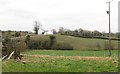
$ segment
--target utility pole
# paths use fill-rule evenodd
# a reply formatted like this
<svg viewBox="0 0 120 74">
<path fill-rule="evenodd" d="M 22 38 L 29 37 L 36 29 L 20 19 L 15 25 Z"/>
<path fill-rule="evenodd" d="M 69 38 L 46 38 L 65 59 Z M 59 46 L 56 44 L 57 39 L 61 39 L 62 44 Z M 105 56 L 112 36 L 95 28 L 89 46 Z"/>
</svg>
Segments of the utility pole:
<svg viewBox="0 0 120 74">
<path fill-rule="evenodd" d="M 107 11 L 107 13 L 109 16 L 109 55 L 110 57 L 112 53 L 111 52 L 111 32 L 110 28 L 111 30 L 110 23 L 110 3 L 114 0 L 107 2 L 109 6 L 109 11 Z"/>
<path fill-rule="evenodd" d="M 111 35 L 111 31 L 110 28 L 111 30 L 110 23 L 110 2 L 108 3 L 109 5 L 109 56 L 111 56 L 111 37 L 110 39 Z"/>
</svg>

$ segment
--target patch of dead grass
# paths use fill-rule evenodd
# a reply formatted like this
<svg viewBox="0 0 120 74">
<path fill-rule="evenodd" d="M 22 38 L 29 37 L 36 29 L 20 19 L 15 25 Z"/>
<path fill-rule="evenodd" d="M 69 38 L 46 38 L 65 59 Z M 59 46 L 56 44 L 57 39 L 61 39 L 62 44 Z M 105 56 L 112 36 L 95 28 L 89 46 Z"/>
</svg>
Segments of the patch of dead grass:
<svg viewBox="0 0 120 74">
<path fill-rule="evenodd" d="M 114 57 L 98 57 L 84 56 L 57 56 L 43 55 L 23 55 L 24 57 L 23 56 L 22 60 L 26 60 L 30 61 L 33 60 L 34 61 L 34 59 L 38 59 L 39 60 L 35 60 L 35 61 L 39 61 L 40 58 L 45 59 L 49 58 L 50 59 L 64 59 L 77 60 L 89 60 L 102 61 L 114 60 L 116 58 Z"/>
</svg>

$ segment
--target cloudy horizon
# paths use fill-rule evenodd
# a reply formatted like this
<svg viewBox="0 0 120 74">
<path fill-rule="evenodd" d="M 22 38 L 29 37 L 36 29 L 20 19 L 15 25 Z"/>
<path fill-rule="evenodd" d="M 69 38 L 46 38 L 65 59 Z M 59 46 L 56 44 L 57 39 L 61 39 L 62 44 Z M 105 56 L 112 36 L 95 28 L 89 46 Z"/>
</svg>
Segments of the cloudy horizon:
<svg viewBox="0 0 120 74">
<path fill-rule="evenodd" d="M 108 32 L 108 16 L 106 12 L 108 9 L 108 5 L 106 2 L 110 0 L 0 0 L 0 9 L 3 9 L 1 10 L 0 11 L 0 29 L 2 30 L 6 30 L 31 31 L 33 30 L 33 25 L 34 21 L 39 21 L 42 26 L 43 29 L 48 30 L 57 29 L 60 27 L 64 27 L 64 28 L 73 30 L 81 28 L 84 29 L 89 30 L 93 30 L 91 31 L 97 30 L 101 32 L 103 31 Z M 111 4 L 111 32 L 118 32 L 118 1 L 120 0 L 114 0 Z"/>
</svg>

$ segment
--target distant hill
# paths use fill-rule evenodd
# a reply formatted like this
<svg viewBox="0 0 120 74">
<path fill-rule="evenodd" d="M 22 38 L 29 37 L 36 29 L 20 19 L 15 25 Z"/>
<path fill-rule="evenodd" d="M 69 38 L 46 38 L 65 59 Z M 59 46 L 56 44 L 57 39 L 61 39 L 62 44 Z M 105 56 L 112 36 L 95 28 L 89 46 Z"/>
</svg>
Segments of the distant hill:
<svg viewBox="0 0 120 74">
<path fill-rule="evenodd" d="M 57 41 L 60 42 L 60 41 L 63 42 L 63 41 L 71 44 L 74 48 L 75 49 L 82 49 L 80 50 L 84 49 L 83 50 L 85 49 L 90 50 L 95 49 L 93 50 L 97 49 L 95 50 L 100 49 L 108 49 L 109 48 L 108 45 L 109 47 L 108 40 L 102 39 L 87 38 L 82 38 L 70 36 L 55 34 L 57 35 L 53 35 L 55 36 Z M 49 35 L 32 35 L 31 37 L 32 39 L 36 39 L 43 38 L 44 39 L 45 38 L 49 38 Z M 118 47 L 118 41 L 114 40 L 110 41 L 112 42 L 112 47 L 113 49 L 117 49 Z"/>
<path fill-rule="evenodd" d="M 82 38 L 70 36 L 60 35 L 56 35 L 57 41 L 65 41 L 71 44 L 74 48 L 75 49 L 103 49 L 107 48 L 108 50 L 108 40 L 100 39 L 96 39 L 92 38 L 94 39 L 90 38 Z M 112 43 L 112 47 L 113 49 L 117 49 L 118 47 L 118 41 L 113 40 L 111 41 Z"/>
<path fill-rule="evenodd" d="M 71 36 L 57 34 L 53 35 L 56 36 L 56 40 L 59 41 L 63 42 L 61 41 L 63 41 L 71 44 L 74 48 L 75 49 L 82 49 L 80 50 L 85 49 L 89 49 L 87 50 L 92 49 L 108 49 L 108 40 L 104 39 L 90 38 L 83 38 Z M 42 38 L 44 39 L 45 38 L 49 38 L 49 35 L 36 35 L 32 33 L 28 33 L 27 31 L 18 31 L 20 34 L 21 35 L 17 37 L 13 36 L 18 32 L 16 31 L 3 31 L 3 38 L 5 38 L 5 36 L 8 36 L 12 38 L 13 39 L 20 39 L 20 38 L 24 41 L 26 35 L 31 35 L 29 36 L 33 39 L 37 39 Z M 112 40 L 112 47 L 113 49 L 117 49 L 118 47 L 118 41 L 116 40 Z"/>
</svg>

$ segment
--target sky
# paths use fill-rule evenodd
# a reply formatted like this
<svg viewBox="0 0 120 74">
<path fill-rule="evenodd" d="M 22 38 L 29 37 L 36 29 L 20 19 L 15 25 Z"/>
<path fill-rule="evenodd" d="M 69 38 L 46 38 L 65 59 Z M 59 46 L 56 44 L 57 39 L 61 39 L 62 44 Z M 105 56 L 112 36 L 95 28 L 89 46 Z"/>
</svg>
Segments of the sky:
<svg viewBox="0 0 120 74">
<path fill-rule="evenodd" d="M 97 30 L 101 32 L 106 31 L 104 32 L 108 32 L 109 30 L 108 18 L 109 18 L 108 14 L 106 12 L 108 9 L 108 5 L 109 4 L 105 3 L 111 0 L 0 0 L 0 29 L 2 30 L 6 30 L 29 31 L 33 31 L 33 27 L 34 21 L 38 21 L 42 26 L 43 29 L 46 30 L 59 29 L 59 27 L 64 27 L 65 29 L 69 29 L 73 30 L 81 28 L 86 30 L 90 30 L 92 31 Z M 118 3 L 120 0 L 114 0 L 111 4 L 111 32 L 118 32 Z"/>
</svg>

